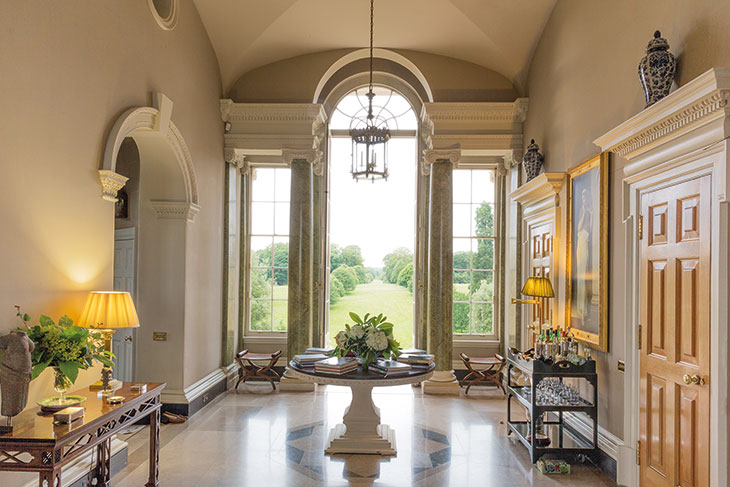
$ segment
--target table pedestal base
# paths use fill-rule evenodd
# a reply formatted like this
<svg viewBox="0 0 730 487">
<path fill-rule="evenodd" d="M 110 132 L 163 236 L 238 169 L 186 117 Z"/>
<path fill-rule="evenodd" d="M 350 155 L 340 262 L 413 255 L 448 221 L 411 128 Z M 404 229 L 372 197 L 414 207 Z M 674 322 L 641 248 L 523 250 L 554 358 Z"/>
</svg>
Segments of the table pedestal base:
<svg viewBox="0 0 730 487">
<path fill-rule="evenodd" d="M 325 454 L 365 454 L 396 455 L 395 432 L 388 425 L 380 424 L 380 417 L 379 410 L 372 401 L 372 386 L 367 384 L 354 384 L 350 386 L 352 391 L 352 401 L 345 413 L 342 424 L 338 424 L 330 433 Z"/>
</svg>

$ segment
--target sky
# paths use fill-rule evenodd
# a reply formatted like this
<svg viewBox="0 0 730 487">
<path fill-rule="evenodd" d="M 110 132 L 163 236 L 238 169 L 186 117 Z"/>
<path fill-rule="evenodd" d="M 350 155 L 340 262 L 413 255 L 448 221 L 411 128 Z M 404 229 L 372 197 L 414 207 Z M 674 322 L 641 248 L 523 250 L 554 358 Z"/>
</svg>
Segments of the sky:
<svg viewBox="0 0 730 487">
<path fill-rule="evenodd" d="M 360 246 L 366 267 L 382 267 L 384 256 L 399 247 L 405 247 L 413 251 L 415 238 L 416 172 L 416 138 L 394 138 L 389 141 L 388 168 L 390 175 L 387 181 L 354 181 L 350 173 L 351 165 L 351 141 L 348 137 L 331 139 L 331 140 L 330 178 L 330 242 L 344 247 L 351 244 Z"/>
</svg>

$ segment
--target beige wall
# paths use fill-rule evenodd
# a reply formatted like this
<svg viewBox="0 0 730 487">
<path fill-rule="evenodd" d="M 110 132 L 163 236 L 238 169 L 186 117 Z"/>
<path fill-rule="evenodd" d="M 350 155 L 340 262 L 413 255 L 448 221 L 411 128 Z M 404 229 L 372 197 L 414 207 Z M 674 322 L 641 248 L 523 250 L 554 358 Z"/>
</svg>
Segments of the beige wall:
<svg viewBox="0 0 730 487">
<path fill-rule="evenodd" d="M 326 71 L 333 63 L 354 49 L 339 49 L 298 56 L 269 64 L 252 70 L 246 73 L 233 85 L 228 96 L 236 102 L 259 103 L 277 102 L 284 103 L 311 103 L 318 83 Z M 414 63 L 422 72 L 430 85 L 435 101 L 512 101 L 517 98 L 517 94 L 511 82 L 499 73 L 475 64 L 448 57 L 408 50 L 394 50 Z"/>
<path fill-rule="evenodd" d="M 13 304 L 21 304 L 36 320 L 39 314 L 78 316 L 88 290 L 112 288 L 113 205 L 101 199 L 97 172 L 108 132 L 119 115 L 130 106 L 151 105 L 151 91 L 162 91 L 175 102 L 172 119 L 187 141 L 197 176 L 201 210 L 187 235 L 194 262 L 189 262 L 186 284 L 196 289 L 185 297 L 186 357 L 183 385 L 188 386 L 220 366 L 222 259 L 222 211 L 223 197 L 222 126 L 219 112 L 220 80 L 216 57 L 192 1 L 182 0 L 178 26 L 172 31 L 164 31 L 157 26 L 145 1 L 100 2 L 93 0 L 56 3 L 35 0 L 4 3 L 0 17 L 0 150 L 0 277 L 0 334 L 14 327 Z M 32 385 L 34 398 L 50 393 L 49 380 L 37 380 Z M 86 374 L 79 384 L 87 383 L 99 373 Z M 142 318 L 142 327 L 155 327 Z M 155 358 L 164 362 L 164 354 Z"/>
<path fill-rule="evenodd" d="M 530 107 L 525 127 L 525 141 L 534 137 L 544 151 L 547 171 L 565 171 L 598 152 L 593 140 L 644 108 L 644 99 L 637 75 L 637 66 L 654 31 L 659 28 L 679 61 L 677 81 L 680 86 L 712 67 L 730 65 L 730 2 L 723 0 L 704 1 L 654 0 L 635 1 L 559 0 L 534 54 L 528 77 Z M 615 160 L 612 177 L 610 268 L 610 353 L 596 353 L 600 371 L 600 424 L 619 437 L 623 434 L 623 376 L 617 370 L 617 360 L 624 359 L 624 328 L 625 234 L 622 218 L 621 186 L 623 161 Z"/>
</svg>

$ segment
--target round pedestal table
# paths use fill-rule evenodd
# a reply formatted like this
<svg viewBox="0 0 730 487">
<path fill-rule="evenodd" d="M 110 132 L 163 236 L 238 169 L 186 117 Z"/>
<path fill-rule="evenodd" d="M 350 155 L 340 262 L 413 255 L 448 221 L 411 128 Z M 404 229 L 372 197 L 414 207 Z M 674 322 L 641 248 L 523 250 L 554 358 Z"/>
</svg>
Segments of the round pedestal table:
<svg viewBox="0 0 730 487">
<path fill-rule="evenodd" d="M 289 369 L 292 376 L 302 380 L 324 385 L 338 385 L 351 387 L 352 401 L 344 413 L 343 424 L 339 424 L 330 431 L 325 454 L 365 454 L 396 455 L 395 431 L 385 424 L 380 424 L 380 410 L 372 401 L 372 391 L 374 387 L 396 386 L 422 382 L 432 377 L 434 368 L 433 364 L 427 369 L 414 369 L 405 374 L 389 377 L 370 371 L 364 373 L 360 367 L 356 372 L 341 376 L 314 372 L 315 370 L 302 368 L 290 361 Z"/>
</svg>

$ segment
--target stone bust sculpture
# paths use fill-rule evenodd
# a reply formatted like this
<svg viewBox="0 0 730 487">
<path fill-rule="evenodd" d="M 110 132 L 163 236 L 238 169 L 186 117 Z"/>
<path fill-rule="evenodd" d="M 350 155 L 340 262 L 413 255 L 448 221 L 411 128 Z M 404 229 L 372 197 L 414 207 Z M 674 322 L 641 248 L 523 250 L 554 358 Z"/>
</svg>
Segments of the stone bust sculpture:
<svg viewBox="0 0 730 487">
<path fill-rule="evenodd" d="M 7 335 L 0 337 L 0 350 L 4 351 L 0 367 L 0 389 L 2 396 L 2 403 L 0 407 L 0 414 L 9 418 L 17 415 L 27 406 L 29 385 L 32 375 L 32 364 L 31 353 L 36 345 L 30 340 L 25 332 L 13 330 Z"/>
</svg>

